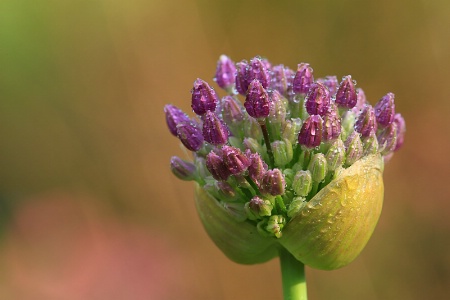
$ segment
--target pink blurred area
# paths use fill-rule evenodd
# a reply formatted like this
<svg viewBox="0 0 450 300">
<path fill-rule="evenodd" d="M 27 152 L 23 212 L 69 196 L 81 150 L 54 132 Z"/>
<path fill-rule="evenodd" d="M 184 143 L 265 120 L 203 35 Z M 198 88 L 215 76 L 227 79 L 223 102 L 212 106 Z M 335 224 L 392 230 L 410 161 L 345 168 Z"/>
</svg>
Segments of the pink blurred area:
<svg viewBox="0 0 450 300">
<path fill-rule="evenodd" d="M 62 192 L 54 192 L 27 199 L 27 203 L 18 210 L 3 243 L 1 260 L 4 279 L 3 286 L 3 300 L 6 295 L 11 299 L 159 299 L 167 299 L 180 296 L 173 287 L 182 288 L 180 272 L 176 271 L 183 266 L 180 255 L 170 244 L 165 237 L 151 229 L 147 230 L 136 226 L 117 222 L 117 220 L 100 216 L 89 203 L 92 199 L 83 196 L 75 197 Z"/>
<path fill-rule="evenodd" d="M 230 262 L 211 242 L 202 228 L 194 207 L 192 183 L 179 181 L 169 171 L 171 155 L 186 156 L 179 143 L 167 130 L 163 113 L 164 104 L 171 103 L 190 113 L 190 90 L 195 79 L 201 78 L 211 83 L 217 60 L 222 53 L 237 61 L 262 54 L 275 64 L 282 63 L 292 68 L 301 62 L 311 63 L 316 77 L 335 75 L 339 77 L 351 74 L 372 104 L 389 91 L 396 94 L 396 109 L 405 117 L 407 129 L 404 146 L 386 166 L 384 176 L 386 188 L 384 210 L 375 233 L 360 257 L 348 267 L 330 273 L 307 269 L 309 299 L 448 299 L 450 280 L 450 190 L 449 184 L 450 154 L 450 87 L 446 82 L 450 75 L 450 3 L 443 1 L 254 1 L 198 1 L 2 0 L 0 7 L 0 299 L 278 299 L 282 296 L 278 260 L 255 266 L 243 266 Z"/>
</svg>

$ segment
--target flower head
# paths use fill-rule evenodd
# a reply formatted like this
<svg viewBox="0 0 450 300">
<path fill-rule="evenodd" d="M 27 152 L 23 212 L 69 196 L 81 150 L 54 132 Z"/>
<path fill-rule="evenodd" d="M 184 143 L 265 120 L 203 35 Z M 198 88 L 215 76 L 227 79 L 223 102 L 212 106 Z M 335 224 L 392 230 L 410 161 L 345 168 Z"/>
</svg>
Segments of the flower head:
<svg viewBox="0 0 450 300">
<path fill-rule="evenodd" d="M 312 68 L 306 63 L 299 64 L 296 72 L 282 65 L 272 65 L 268 60 L 257 57 L 235 63 L 223 54 L 217 63 L 215 83 L 227 93 L 220 101 L 213 88 L 201 79 L 197 79 L 192 90 L 192 107 L 198 117 L 191 118 L 174 105 L 166 105 L 164 110 L 169 131 L 178 138 L 185 147 L 193 152 L 192 163 L 173 156 L 170 166 L 172 171 L 179 179 L 197 181 L 196 205 L 206 231 L 221 250 L 234 261 L 247 264 L 264 262 L 278 255 L 280 247 L 289 252 L 298 260 L 312 267 L 322 269 L 335 269 L 350 263 L 361 251 L 370 237 L 381 211 L 383 196 L 383 183 L 382 178 L 383 162 L 403 145 L 405 130 L 405 121 L 401 115 L 395 113 L 394 94 L 388 93 L 372 108 L 361 89 L 355 89 L 355 83 L 349 74 L 338 84 L 336 76 L 328 76 L 314 81 Z"/>
</svg>

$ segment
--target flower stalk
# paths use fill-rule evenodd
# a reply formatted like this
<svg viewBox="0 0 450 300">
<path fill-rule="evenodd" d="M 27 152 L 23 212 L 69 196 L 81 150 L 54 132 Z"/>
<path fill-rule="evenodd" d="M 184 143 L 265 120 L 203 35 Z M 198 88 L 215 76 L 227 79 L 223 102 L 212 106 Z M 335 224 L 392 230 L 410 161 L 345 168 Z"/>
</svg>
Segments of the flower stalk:
<svg viewBox="0 0 450 300">
<path fill-rule="evenodd" d="M 282 279 L 283 296 L 284 300 L 307 300 L 307 289 L 305 271 L 305 267 L 303 263 L 299 261 L 290 253 L 285 249 L 281 247 L 279 255 L 281 271 Z"/>
<path fill-rule="evenodd" d="M 236 63 L 223 54 L 218 62 L 214 81 L 227 93 L 221 100 L 214 89 L 203 79 L 197 79 L 191 91 L 191 106 L 196 115 L 193 119 L 172 104 L 165 107 L 166 120 L 170 133 L 178 138 L 185 147 L 192 152 L 193 163 L 174 156 L 171 161 L 171 171 L 182 180 L 196 181 L 195 199 L 198 213 L 208 235 L 227 257 L 238 263 L 245 264 L 263 263 L 276 257 L 280 258 L 284 297 L 291 300 L 306 299 L 305 265 L 316 269 L 331 270 L 343 267 L 355 259 L 369 240 L 380 215 L 383 201 L 383 185 L 382 174 L 385 162 L 402 146 L 406 129 L 403 117 L 395 111 L 394 94 L 388 92 L 373 108 L 368 102 L 362 89 L 355 87 L 356 83 L 350 75 L 344 77 L 339 85 L 335 75 L 314 80 L 313 69 L 306 63 L 299 64 L 296 72 L 282 65 L 272 66 L 268 60 L 258 57 Z"/>
</svg>

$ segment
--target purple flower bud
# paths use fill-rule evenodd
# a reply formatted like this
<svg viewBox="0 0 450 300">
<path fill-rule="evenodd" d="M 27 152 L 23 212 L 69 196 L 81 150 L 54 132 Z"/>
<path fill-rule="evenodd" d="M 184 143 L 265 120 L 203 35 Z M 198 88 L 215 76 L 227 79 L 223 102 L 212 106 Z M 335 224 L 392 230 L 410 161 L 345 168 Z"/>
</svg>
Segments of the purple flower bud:
<svg viewBox="0 0 450 300">
<path fill-rule="evenodd" d="M 246 60 L 242 60 L 242 61 L 237 63 L 236 66 L 236 76 L 235 80 L 236 88 L 237 92 L 242 95 L 246 95 L 249 83 L 248 78 L 248 63 Z"/>
<path fill-rule="evenodd" d="M 277 65 L 272 68 L 272 81 L 270 87 L 275 90 L 282 94 L 286 94 L 288 90 L 289 84 L 290 83 L 292 83 L 292 78 L 293 72 L 282 65 Z"/>
<path fill-rule="evenodd" d="M 224 197 L 228 199 L 226 200 L 232 201 L 236 200 L 236 192 L 232 186 L 228 183 L 225 181 L 220 181 L 218 183 L 217 181 L 217 186 L 219 193 Z"/>
<path fill-rule="evenodd" d="M 395 113 L 394 93 L 389 93 L 387 94 L 381 98 L 375 106 L 375 113 L 376 119 L 378 123 L 381 127 L 385 127 L 392 123 L 394 119 Z"/>
<path fill-rule="evenodd" d="M 254 196 L 250 201 L 246 203 L 244 207 L 248 217 L 250 220 L 254 220 L 261 219 L 261 217 L 266 216 L 270 216 L 273 208 L 273 206 L 269 200 L 264 200 L 258 197 L 259 196 Z"/>
<path fill-rule="evenodd" d="M 204 115 L 208 111 L 214 111 L 218 102 L 218 97 L 213 89 L 206 82 L 201 79 L 197 79 L 194 83 L 194 87 L 191 91 L 192 95 L 192 102 L 191 106 L 194 111 L 197 115 Z"/>
<path fill-rule="evenodd" d="M 202 147 L 204 140 L 201 130 L 197 124 L 191 121 L 192 122 L 182 122 L 177 125 L 177 135 L 180 140 L 186 148 L 192 151 L 198 151 Z"/>
<path fill-rule="evenodd" d="M 260 155 L 256 153 L 253 153 L 249 155 L 251 162 L 250 166 L 248 168 L 250 178 L 258 185 L 260 185 L 263 177 L 266 172 L 268 168 L 267 164 L 261 159 Z"/>
<path fill-rule="evenodd" d="M 242 110 L 242 105 L 236 99 L 231 96 L 225 96 L 222 100 L 222 115 L 223 119 L 227 124 L 231 124 L 243 121 L 245 116 Z"/>
<path fill-rule="evenodd" d="M 251 160 L 243 153 L 238 149 L 234 147 L 230 146 L 224 146 L 222 149 L 222 155 L 223 161 L 230 173 L 235 175 L 240 174 L 246 170 L 250 165 L 251 164 Z"/>
<path fill-rule="evenodd" d="M 228 140 L 229 132 L 227 127 L 222 120 L 220 120 L 218 116 L 214 113 L 208 110 L 204 119 L 203 126 L 203 136 L 206 141 L 214 145 L 221 145 L 226 144 Z"/>
<path fill-rule="evenodd" d="M 356 105 L 352 108 L 352 111 L 357 114 L 362 110 L 363 110 L 367 102 L 366 96 L 364 92 L 361 88 L 358 88 L 357 91 L 357 101 Z"/>
<path fill-rule="evenodd" d="M 375 111 L 371 105 L 367 104 L 359 115 L 355 123 L 354 127 L 356 131 L 360 133 L 363 137 L 367 137 L 369 136 L 371 132 L 376 132 L 377 128 L 377 124 L 375 115 Z"/>
<path fill-rule="evenodd" d="M 259 57 L 264 66 L 269 72 L 270 73 L 271 68 L 272 70 L 272 65 L 268 59 Z"/>
<path fill-rule="evenodd" d="M 380 152 L 381 150 L 382 155 L 387 155 L 395 150 L 397 143 L 397 123 L 393 122 L 390 124 L 385 128 L 381 131 L 379 133 L 377 136 L 379 147 Z"/>
<path fill-rule="evenodd" d="M 313 69 L 310 67 L 308 63 L 299 63 L 297 71 L 293 80 L 293 89 L 294 93 L 299 94 L 306 94 L 309 90 L 310 86 L 314 81 L 313 73 Z"/>
<path fill-rule="evenodd" d="M 325 76 L 327 77 L 317 79 L 317 82 L 321 83 L 328 89 L 330 96 L 334 95 L 336 93 L 338 84 L 338 81 L 336 76 Z"/>
<path fill-rule="evenodd" d="M 222 89 L 227 89 L 235 83 L 235 75 L 236 69 L 234 63 L 229 57 L 225 55 L 221 55 L 217 63 L 217 65 L 216 72 L 214 81 L 215 80 L 219 87 L 224 88 Z"/>
<path fill-rule="evenodd" d="M 321 83 L 312 83 L 305 99 L 305 106 L 307 111 L 309 115 L 317 115 L 324 116 L 329 109 L 331 104 L 331 100 L 329 92 L 327 88 Z"/>
<path fill-rule="evenodd" d="M 394 121 L 393 122 L 397 124 L 397 142 L 394 151 L 396 151 L 403 145 L 405 132 L 406 132 L 406 127 L 404 118 L 400 115 L 402 114 L 397 113 L 394 117 Z"/>
<path fill-rule="evenodd" d="M 177 124 L 178 124 L 182 122 L 187 122 L 191 121 L 187 114 L 185 114 L 182 110 L 177 107 L 173 105 L 165 105 L 164 110 L 166 118 L 166 122 L 170 131 L 172 135 L 177 136 Z"/>
<path fill-rule="evenodd" d="M 261 189 L 261 193 L 265 194 L 269 194 L 273 196 L 282 195 L 284 194 L 285 190 L 285 180 L 282 173 L 279 169 L 272 169 L 274 170 L 270 170 L 265 173 L 262 179 Z"/>
<path fill-rule="evenodd" d="M 347 138 L 344 144 L 346 149 L 346 160 L 345 162 L 346 166 L 350 166 L 358 160 L 363 156 L 363 146 L 359 133 L 355 131 L 352 131 L 352 132 Z"/>
<path fill-rule="evenodd" d="M 352 108 L 356 105 L 357 101 L 357 96 L 355 88 L 355 83 L 352 79 L 350 75 L 344 76 L 340 84 L 336 93 L 336 97 L 335 102 L 337 105 L 341 107 Z"/>
<path fill-rule="evenodd" d="M 266 63 L 259 57 L 254 57 L 250 62 L 249 68 L 248 69 L 248 73 L 247 82 L 250 82 L 249 83 L 255 79 L 259 81 L 264 88 L 268 88 L 270 81 L 270 77 L 269 72 L 266 66 Z"/>
<path fill-rule="evenodd" d="M 341 132 L 341 120 L 338 114 L 336 105 L 333 104 L 323 118 L 323 136 L 322 134 L 323 141 L 328 141 L 336 139 L 340 134 Z"/>
<path fill-rule="evenodd" d="M 207 155 L 206 160 L 206 167 L 213 177 L 215 179 L 219 181 L 226 181 L 231 174 L 223 161 L 222 157 L 218 155 L 214 152 L 212 151 Z"/>
<path fill-rule="evenodd" d="M 188 162 L 176 156 L 173 156 L 170 161 L 170 165 L 172 173 L 177 177 L 182 180 L 189 181 L 194 179 L 195 177 L 196 172 L 196 168 L 194 164 L 190 162 Z"/>
<path fill-rule="evenodd" d="M 270 111 L 270 102 L 268 94 L 260 82 L 255 78 L 249 85 L 248 91 L 244 105 L 249 115 L 254 118 L 264 118 L 268 116 Z"/>
<path fill-rule="evenodd" d="M 319 146 L 321 142 L 322 138 L 323 124 L 322 126 L 323 120 L 319 115 L 313 115 L 307 118 L 303 124 L 298 136 L 298 140 L 299 144 L 304 146 L 308 148 L 313 148 Z"/>
</svg>

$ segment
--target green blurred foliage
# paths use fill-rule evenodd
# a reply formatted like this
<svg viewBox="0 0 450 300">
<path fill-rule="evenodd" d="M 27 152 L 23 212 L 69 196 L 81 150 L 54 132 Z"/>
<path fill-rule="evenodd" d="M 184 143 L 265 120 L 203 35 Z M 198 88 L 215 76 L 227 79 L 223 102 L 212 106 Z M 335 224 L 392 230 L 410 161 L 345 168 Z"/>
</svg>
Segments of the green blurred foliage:
<svg viewBox="0 0 450 300">
<path fill-rule="evenodd" d="M 450 165 L 449 112 L 450 86 L 446 82 L 450 75 L 450 2 L 441 0 L 379 1 L 211 1 L 17 0 L 2 0 L 0 6 L 0 205 L 5 247 L 10 244 L 20 211 L 39 195 L 55 190 L 76 195 L 83 193 L 91 196 L 82 204 L 95 207 L 100 215 L 135 224 L 150 232 L 156 231 L 172 242 L 182 261 L 178 270 L 168 270 L 182 275 L 186 282 L 178 290 L 183 299 L 246 299 L 251 285 L 252 298 L 278 298 L 281 292 L 277 262 L 256 266 L 238 266 L 228 261 L 206 236 L 195 212 L 192 184 L 178 181 L 169 171 L 168 164 L 171 155 L 184 155 L 177 142 L 166 130 L 162 109 L 165 103 L 172 103 L 190 112 L 190 88 L 197 76 L 211 82 L 219 55 L 225 53 L 236 61 L 262 54 L 276 64 L 283 63 L 294 69 L 299 62 L 310 62 L 317 76 L 352 74 L 373 104 L 387 92 L 395 92 L 397 110 L 403 114 L 408 125 L 405 145 L 385 168 L 385 206 L 378 228 L 361 257 L 344 269 L 331 272 L 308 270 L 310 299 L 447 299 L 450 282 L 450 186 L 447 182 Z M 2 264 L 0 298 L 12 299 L 18 286 L 8 272 L 8 265 Z M 38 299 L 51 299 L 41 289 L 34 287 Z M 33 259 L 34 251 L 23 259 Z"/>
</svg>

